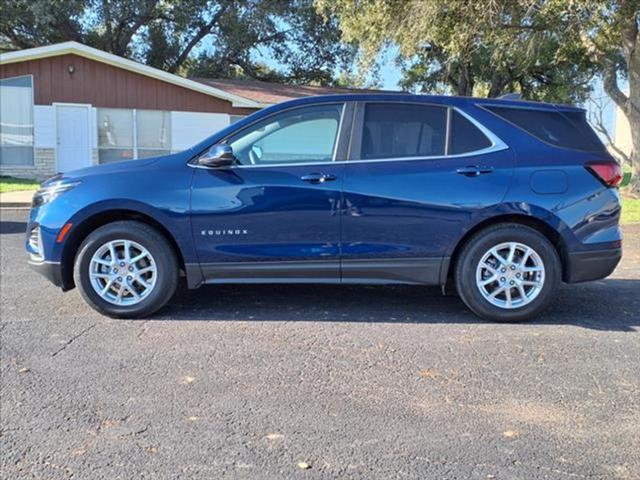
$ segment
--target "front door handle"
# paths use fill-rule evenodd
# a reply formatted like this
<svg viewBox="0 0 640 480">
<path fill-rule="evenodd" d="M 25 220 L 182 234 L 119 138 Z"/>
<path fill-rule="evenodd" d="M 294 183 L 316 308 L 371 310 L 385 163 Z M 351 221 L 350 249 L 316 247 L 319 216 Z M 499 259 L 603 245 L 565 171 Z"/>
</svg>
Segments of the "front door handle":
<svg viewBox="0 0 640 480">
<path fill-rule="evenodd" d="M 470 165 L 470 166 L 463 167 L 456 169 L 456 173 L 467 176 L 472 177 L 478 176 L 482 174 L 487 174 L 493 172 L 493 167 L 487 166 Z"/>
<path fill-rule="evenodd" d="M 330 181 L 336 180 L 336 176 L 331 174 L 317 173 L 313 173 L 302 176 L 301 179 L 303 181 L 314 184 L 318 184 Z"/>
</svg>

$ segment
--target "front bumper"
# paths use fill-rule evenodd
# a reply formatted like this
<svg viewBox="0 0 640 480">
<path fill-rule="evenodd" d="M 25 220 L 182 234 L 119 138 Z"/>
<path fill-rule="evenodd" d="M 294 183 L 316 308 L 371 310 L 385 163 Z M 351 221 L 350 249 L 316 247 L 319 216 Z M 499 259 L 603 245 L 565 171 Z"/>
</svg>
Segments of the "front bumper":
<svg viewBox="0 0 640 480">
<path fill-rule="evenodd" d="M 41 261 L 29 260 L 30 267 L 41 274 L 51 282 L 55 285 L 59 287 L 64 289 L 62 278 L 62 270 L 60 262 L 53 262 Z"/>
<path fill-rule="evenodd" d="M 575 283 L 588 281 L 602 279 L 610 275 L 614 270 L 620 261 L 622 254 L 622 248 L 568 253 L 565 280 L 568 283 Z"/>
</svg>

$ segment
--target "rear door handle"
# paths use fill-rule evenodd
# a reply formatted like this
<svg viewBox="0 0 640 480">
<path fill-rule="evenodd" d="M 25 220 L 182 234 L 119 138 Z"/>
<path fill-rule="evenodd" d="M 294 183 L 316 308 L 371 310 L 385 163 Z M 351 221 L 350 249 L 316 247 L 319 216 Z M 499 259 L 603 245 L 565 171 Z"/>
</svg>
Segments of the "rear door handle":
<svg viewBox="0 0 640 480">
<path fill-rule="evenodd" d="M 301 179 L 303 181 L 314 184 L 317 184 L 336 180 L 336 176 L 331 174 L 317 173 L 312 173 L 302 176 Z"/>
<path fill-rule="evenodd" d="M 487 174 L 493 172 L 493 167 L 487 166 L 469 165 L 471 166 L 462 167 L 457 169 L 456 172 L 459 174 L 467 176 L 472 177 L 478 176 L 482 174 Z"/>
</svg>

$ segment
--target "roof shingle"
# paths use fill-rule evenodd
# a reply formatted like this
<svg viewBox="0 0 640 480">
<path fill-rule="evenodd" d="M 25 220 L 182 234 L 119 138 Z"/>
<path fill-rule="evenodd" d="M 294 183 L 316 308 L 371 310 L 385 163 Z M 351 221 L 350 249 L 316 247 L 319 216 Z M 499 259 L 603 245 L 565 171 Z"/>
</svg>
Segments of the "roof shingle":
<svg viewBox="0 0 640 480">
<path fill-rule="evenodd" d="M 343 88 L 344 87 L 327 87 L 304 85 L 296 85 L 282 84 L 256 80 L 217 79 L 197 78 L 190 79 L 224 91 L 228 93 L 265 104 L 274 104 L 301 97 L 317 95 L 338 94 L 379 93 L 402 93 L 402 92 L 371 89 Z"/>
</svg>

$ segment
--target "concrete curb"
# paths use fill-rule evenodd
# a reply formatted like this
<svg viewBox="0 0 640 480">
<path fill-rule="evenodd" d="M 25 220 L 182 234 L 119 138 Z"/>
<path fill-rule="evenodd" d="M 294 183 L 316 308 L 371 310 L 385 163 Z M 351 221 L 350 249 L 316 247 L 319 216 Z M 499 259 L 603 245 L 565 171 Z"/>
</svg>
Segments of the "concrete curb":
<svg viewBox="0 0 640 480">
<path fill-rule="evenodd" d="M 28 209 L 31 207 L 31 203 L 13 202 L 0 202 L 0 209 L 6 209 L 8 210 L 13 209 Z"/>
<path fill-rule="evenodd" d="M 15 191 L 0 193 L 0 208 L 23 208 L 30 207 L 35 190 L 24 190 L 22 191 Z"/>
</svg>

